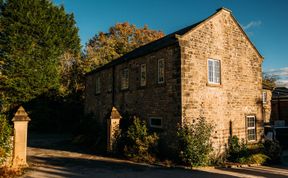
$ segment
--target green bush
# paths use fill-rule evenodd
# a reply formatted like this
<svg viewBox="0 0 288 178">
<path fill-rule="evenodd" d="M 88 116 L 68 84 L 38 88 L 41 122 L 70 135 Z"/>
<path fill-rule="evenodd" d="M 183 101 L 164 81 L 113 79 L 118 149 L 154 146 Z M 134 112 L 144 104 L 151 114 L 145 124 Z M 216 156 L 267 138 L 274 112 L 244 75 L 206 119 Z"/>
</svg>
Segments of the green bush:
<svg viewBox="0 0 288 178">
<path fill-rule="evenodd" d="M 239 163 L 244 164 L 262 164 L 268 161 L 266 160 L 269 160 L 269 157 L 263 154 L 259 153 L 255 154 L 252 154 L 248 156 L 239 158 Z"/>
<path fill-rule="evenodd" d="M 177 133 L 179 141 L 179 156 L 182 161 L 186 164 L 188 164 L 191 166 L 204 166 L 208 164 L 209 164 L 209 155 L 213 149 L 211 144 L 210 139 L 213 129 L 212 124 L 208 123 L 205 119 L 206 118 L 200 117 L 197 121 L 192 123 L 192 124 L 185 123 L 182 127 L 179 127 Z"/>
<path fill-rule="evenodd" d="M 0 165 L 4 162 L 9 154 L 11 149 L 10 138 L 11 132 L 11 128 L 8 123 L 6 118 L 2 115 L 0 115 Z"/>
<path fill-rule="evenodd" d="M 126 129 L 120 130 L 119 134 L 116 140 L 116 143 L 117 151 L 124 154 L 124 156 L 136 161 L 142 161 L 153 162 L 155 159 L 153 155 L 153 150 L 155 150 L 157 146 L 158 138 L 157 134 L 155 133 L 149 133 L 145 121 L 141 121 L 138 117 L 134 117 L 132 122 L 130 126 L 129 125 L 126 131 Z"/>
<path fill-rule="evenodd" d="M 281 152 L 281 147 L 278 141 L 276 141 L 266 140 L 264 143 L 264 154 L 266 155 L 270 158 L 269 162 L 272 163 L 276 163 L 280 161 L 281 159 L 280 160 Z"/>
<path fill-rule="evenodd" d="M 244 142 L 244 140 L 242 140 L 240 144 L 239 139 L 237 136 L 233 136 L 229 138 L 228 142 L 227 159 L 227 160 L 231 162 L 235 162 L 239 163 L 241 158 L 247 157 L 249 156 L 249 152 L 247 146 Z"/>
<path fill-rule="evenodd" d="M 227 160 L 231 162 L 245 164 L 263 164 L 271 160 L 272 157 L 276 150 L 277 150 L 275 145 L 270 141 L 268 142 L 270 143 L 265 142 L 264 145 L 260 143 L 251 145 L 246 145 L 243 139 L 240 144 L 239 142 L 239 138 L 237 136 L 233 136 L 229 138 L 229 143 L 227 151 Z"/>
</svg>

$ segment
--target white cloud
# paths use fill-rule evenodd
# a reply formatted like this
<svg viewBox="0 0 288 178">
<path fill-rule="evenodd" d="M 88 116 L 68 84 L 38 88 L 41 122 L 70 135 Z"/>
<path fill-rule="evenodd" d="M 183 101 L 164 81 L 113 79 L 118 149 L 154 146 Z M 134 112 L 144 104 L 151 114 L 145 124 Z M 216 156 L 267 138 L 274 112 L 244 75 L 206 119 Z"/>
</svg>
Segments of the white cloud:
<svg viewBox="0 0 288 178">
<path fill-rule="evenodd" d="M 276 86 L 279 87 L 284 87 L 288 88 L 288 80 L 279 80 L 277 81 L 276 82 Z"/>
<path fill-rule="evenodd" d="M 268 69 L 266 72 L 266 73 L 274 75 L 281 77 L 288 77 L 288 67 L 284 67 L 286 68 L 271 69 Z"/>
<path fill-rule="evenodd" d="M 283 86 L 288 88 L 288 67 L 284 67 L 286 68 L 270 69 L 268 69 L 265 73 L 279 77 L 278 78 L 277 82 L 276 80 L 276 85 L 279 86 Z"/>
<path fill-rule="evenodd" d="M 247 24 L 248 25 L 243 25 L 243 29 L 246 30 L 250 29 L 251 28 L 258 27 L 263 23 L 259 20 L 257 21 L 252 21 Z"/>
</svg>

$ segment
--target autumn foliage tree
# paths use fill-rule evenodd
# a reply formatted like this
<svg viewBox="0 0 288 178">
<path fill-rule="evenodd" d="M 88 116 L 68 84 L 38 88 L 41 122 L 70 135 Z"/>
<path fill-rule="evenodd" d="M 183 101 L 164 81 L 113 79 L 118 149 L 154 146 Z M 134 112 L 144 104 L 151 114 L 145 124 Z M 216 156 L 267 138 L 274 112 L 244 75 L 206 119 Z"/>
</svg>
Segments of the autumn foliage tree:
<svg viewBox="0 0 288 178">
<path fill-rule="evenodd" d="M 85 59 L 83 62 L 83 68 L 84 72 L 88 72 L 113 60 L 129 52 L 138 47 L 146 44 L 150 42 L 158 39 L 164 36 L 164 32 L 149 29 L 147 25 L 142 28 L 138 28 L 134 25 L 127 22 L 123 23 L 118 23 L 114 26 L 110 28 L 108 33 L 100 32 L 90 39 L 86 46 L 86 54 Z"/>
</svg>

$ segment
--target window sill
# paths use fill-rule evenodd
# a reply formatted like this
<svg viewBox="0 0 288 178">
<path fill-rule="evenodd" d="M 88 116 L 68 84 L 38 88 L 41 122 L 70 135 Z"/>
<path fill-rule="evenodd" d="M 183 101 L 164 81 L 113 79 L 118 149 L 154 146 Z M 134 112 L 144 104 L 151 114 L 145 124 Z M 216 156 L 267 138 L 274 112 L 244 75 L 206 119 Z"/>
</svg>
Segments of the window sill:
<svg viewBox="0 0 288 178">
<path fill-rule="evenodd" d="M 160 83 L 157 82 L 156 87 L 162 87 L 166 86 L 166 82 Z"/>
<path fill-rule="evenodd" d="M 150 125 L 149 129 L 153 132 L 155 132 L 159 133 L 164 132 L 164 129 L 163 128 L 159 128 L 151 127 Z"/>
<path fill-rule="evenodd" d="M 147 85 L 143 86 L 138 86 L 137 88 L 138 90 L 142 90 L 147 88 Z"/>
<path fill-rule="evenodd" d="M 207 83 L 206 86 L 213 87 L 223 87 L 223 85 L 222 84 L 212 83 Z"/>
<path fill-rule="evenodd" d="M 251 141 L 247 140 L 247 144 L 252 144 L 250 145 L 258 143 L 257 140 L 249 140 Z"/>
<path fill-rule="evenodd" d="M 125 92 L 129 91 L 129 88 L 124 88 L 126 89 L 120 89 L 121 92 Z"/>
</svg>

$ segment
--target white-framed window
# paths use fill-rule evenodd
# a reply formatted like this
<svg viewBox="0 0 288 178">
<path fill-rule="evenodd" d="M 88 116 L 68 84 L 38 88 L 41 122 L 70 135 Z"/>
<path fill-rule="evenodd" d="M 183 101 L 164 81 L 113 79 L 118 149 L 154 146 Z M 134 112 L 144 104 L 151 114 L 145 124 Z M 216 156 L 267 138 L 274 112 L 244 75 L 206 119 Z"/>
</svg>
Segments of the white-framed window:
<svg viewBox="0 0 288 178">
<path fill-rule="evenodd" d="M 220 84 L 221 82 L 221 74 L 220 70 L 221 72 L 220 60 L 210 59 L 208 59 L 208 83 L 216 84 Z"/>
<path fill-rule="evenodd" d="M 146 68 L 146 64 L 141 64 L 140 71 L 140 86 L 146 86 L 146 82 L 147 78 L 146 80 L 147 75 Z"/>
<path fill-rule="evenodd" d="M 162 123 L 163 125 L 162 121 L 162 117 L 150 117 L 149 120 L 149 124 L 151 128 L 162 128 Z"/>
<path fill-rule="evenodd" d="M 255 116 L 248 116 L 246 117 L 247 133 L 247 140 L 250 141 L 256 141 L 256 120 Z"/>
<path fill-rule="evenodd" d="M 265 92 L 262 92 L 262 101 L 264 105 L 267 101 L 267 92 L 263 91 Z"/>
<path fill-rule="evenodd" d="M 121 80 L 121 89 L 128 89 L 129 87 L 129 69 L 128 68 L 124 68 L 122 71 Z"/>
<path fill-rule="evenodd" d="M 100 76 L 99 75 L 96 76 L 95 87 L 95 94 L 100 94 L 100 88 L 101 90 L 100 86 L 101 88 L 100 84 L 101 86 Z"/>
<path fill-rule="evenodd" d="M 164 83 L 165 69 L 165 64 L 164 59 L 159 59 L 158 62 L 158 82 L 159 84 Z"/>
</svg>

